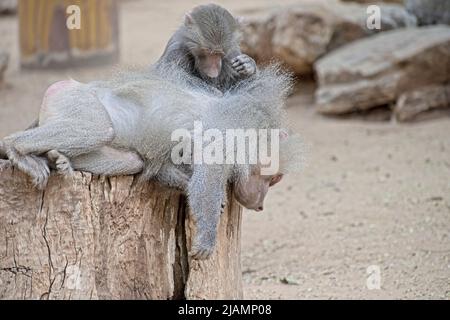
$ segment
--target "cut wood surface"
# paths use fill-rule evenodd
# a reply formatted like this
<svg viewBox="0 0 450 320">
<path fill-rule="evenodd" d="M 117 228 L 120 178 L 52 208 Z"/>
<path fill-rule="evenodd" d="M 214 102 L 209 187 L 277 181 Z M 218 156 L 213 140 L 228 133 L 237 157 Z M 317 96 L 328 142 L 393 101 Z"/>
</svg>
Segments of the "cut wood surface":
<svg viewBox="0 0 450 320">
<path fill-rule="evenodd" d="M 45 190 L 36 190 L 24 174 L 11 168 L 0 171 L 0 299 L 230 299 L 242 299 L 242 287 L 240 253 L 241 208 L 230 196 L 229 203 L 221 219 L 218 231 L 218 242 L 213 256 L 207 261 L 196 261 L 189 258 L 188 251 L 194 231 L 186 206 L 185 198 L 178 191 L 166 188 L 156 183 L 138 184 L 133 176 L 105 178 L 77 171 L 71 179 L 53 173 Z"/>
</svg>

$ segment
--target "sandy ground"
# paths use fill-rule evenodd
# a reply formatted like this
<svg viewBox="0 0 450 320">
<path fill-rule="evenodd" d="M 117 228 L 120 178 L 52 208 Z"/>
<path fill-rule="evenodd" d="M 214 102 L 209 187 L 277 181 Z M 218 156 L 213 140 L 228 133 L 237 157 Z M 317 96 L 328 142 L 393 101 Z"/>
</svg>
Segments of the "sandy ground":
<svg viewBox="0 0 450 320">
<path fill-rule="evenodd" d="M 301 173 L 288 176 L 269 193 L 263 213 L 246 212 L 243 224 L 243 270 L 245 298 L 294 299 L 325 299 L 422 298 L 450 299 L 450 118 L 405 125 L 386 122 L 364 122 L 360 120 L 341 120 L 325 118 L 315 113 L 312 96 L 313 88 L 311 84 L 303 84 L 289 102 L 288 112 L 294 127 L 303 137 L 308 146 L 306 154 L 307 164 Z M 49 84 L 69 76 L 83 82 L 106 77 L 113 71 L 111 67 L 71 70 L 56 72 L 26 72 L 18 70 L 17 19 L 1 17 L 0 22 L 0 47 L 9 51 L 13 57 L 6 76 L 8 85 L 0 91 L 0 137 L 25 127 L 36 117 L 42 95 Z M 180 21 L 184 12 L 201 1 L 130 1 L 123 4 L 121 13 L 122 65 L 147 65 L 159 57 L 167 40 Z M 243 14 L 257 7 L 271 6 L 273 2 L 266 0 L 232 1 L 218 1 L 237 14 Z M 367 269 L 370 265 L 380 269 L 381 288 L 369 290 Z"/>
</svg>

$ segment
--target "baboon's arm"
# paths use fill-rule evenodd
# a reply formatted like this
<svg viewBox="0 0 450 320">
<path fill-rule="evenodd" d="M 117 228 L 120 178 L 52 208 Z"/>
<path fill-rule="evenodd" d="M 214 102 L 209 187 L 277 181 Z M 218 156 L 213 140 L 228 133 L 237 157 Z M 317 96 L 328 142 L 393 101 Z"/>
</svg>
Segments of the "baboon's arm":
<svg viewBox="0 0 450 320">
<path fill-rule="evenodd" d="M 222 204 L 226 191 L 226 182 L 223 166 L 215 165 L 199 165 L 194 167 L 194 170 L 188 186 L 188 194 L 189 204 L 196 227 L 196 231 L 191 250 L 191 255 L 196 259 L 206 259 L 211 255 L 214 249 L 216 240 L 217 227 L 222 209 Z"/>
</svg>

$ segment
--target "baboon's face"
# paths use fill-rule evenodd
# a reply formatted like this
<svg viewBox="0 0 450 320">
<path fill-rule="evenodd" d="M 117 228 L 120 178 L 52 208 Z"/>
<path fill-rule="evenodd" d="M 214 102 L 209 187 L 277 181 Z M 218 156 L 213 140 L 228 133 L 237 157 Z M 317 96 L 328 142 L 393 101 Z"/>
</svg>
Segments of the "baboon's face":
<svg viewBox="0 0 450 320">
<path fill-rule="evenodd" d="M 248 209 L 258 211 L 262 211 L 264 206 L 264 200 L 267 193 L 270 187 L 281 181 L 283 175 L 280 173 L 275 175 L 265 176 L 258 174 L 251 174 L 247 179 L 242 179 L 234 185 L 235 198 L 239 203 Z"/>
<path fill-rule="evenodd" d="M 202 48 L 198 50 L 194 53 L 195 58 L 195 62 L 198 70 L 202 75 L 211 78 L 217 78 L 221 72 L 222 68 L 222 60 L 225 54 L 221 51 L 216 51 Z"/>
</svg>

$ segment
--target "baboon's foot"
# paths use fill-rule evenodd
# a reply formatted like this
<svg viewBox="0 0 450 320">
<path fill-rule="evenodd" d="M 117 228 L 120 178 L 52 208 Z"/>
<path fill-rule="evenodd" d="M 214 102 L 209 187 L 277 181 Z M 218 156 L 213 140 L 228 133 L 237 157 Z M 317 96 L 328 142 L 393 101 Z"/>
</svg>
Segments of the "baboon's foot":
<svg viewBox="0 0 450 320">
<path fill-rule="evenodd" d="M 63 175 L 70 176 L 74 175 L 73 174 L 73 169 L 69 159 L 67 157 L 56 150 L 52 150 L 46 153 L 49 160 L 55 168 L 57 172 Z"/>
<path fill-rule="evenodd" d="M 12 166 L 12 164 L 10 160 L 0 159 L 0 172 Z"/>
<path fill-rule="evenodd" d="M 12 165 L 25 173 L 31 177 L 32 182 L 35 186 L 40 189 L 44 189 L 47 184 L 50 173 L 49 167 L 46 159 L 35 155 L 22 155 L 18 153 L 15 149 L 11 147 L 7 147 L 6 150 L 7 155 Z"/>
</svg>

